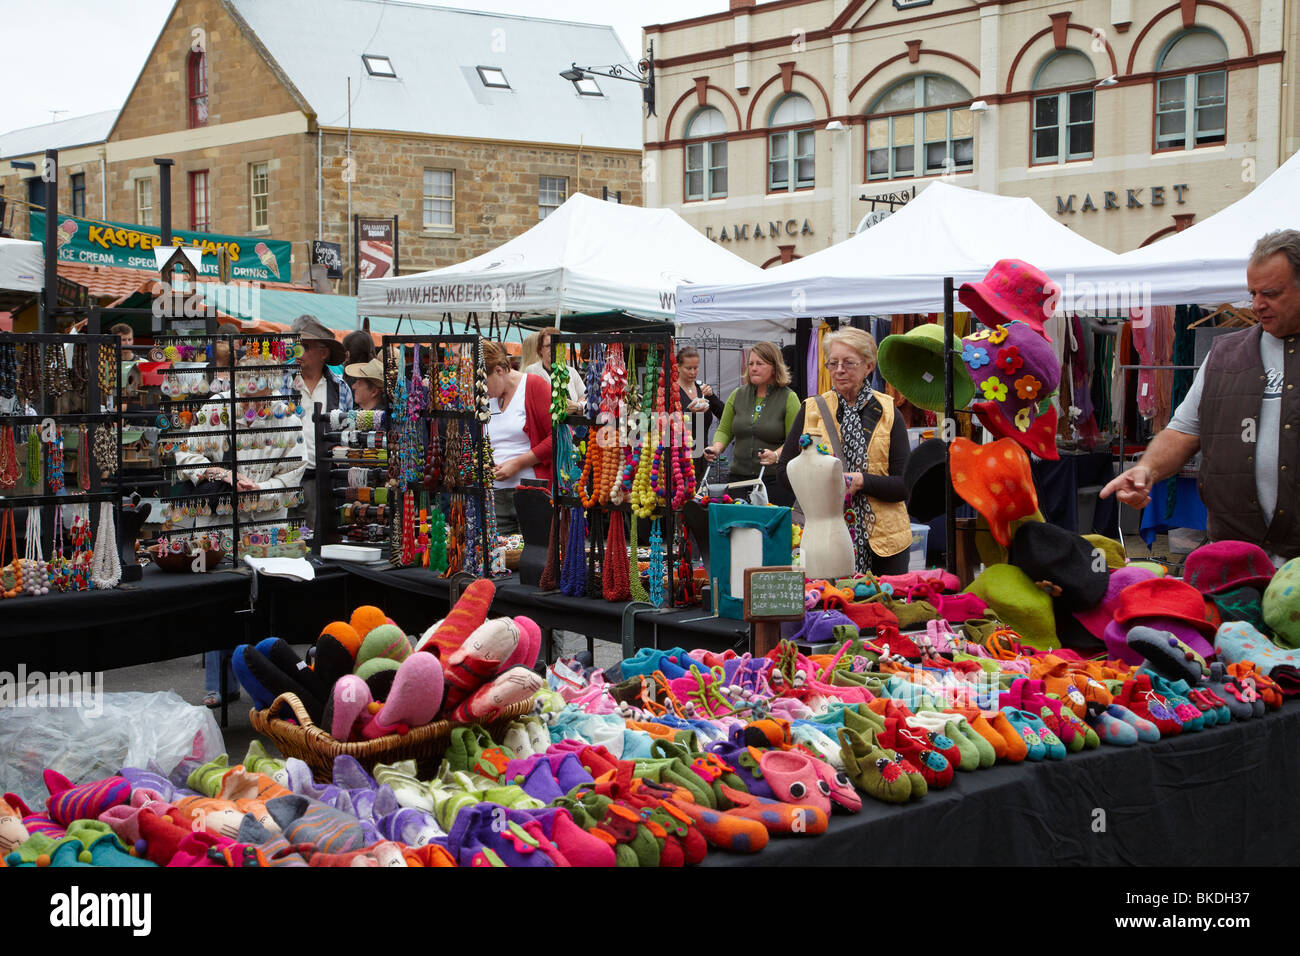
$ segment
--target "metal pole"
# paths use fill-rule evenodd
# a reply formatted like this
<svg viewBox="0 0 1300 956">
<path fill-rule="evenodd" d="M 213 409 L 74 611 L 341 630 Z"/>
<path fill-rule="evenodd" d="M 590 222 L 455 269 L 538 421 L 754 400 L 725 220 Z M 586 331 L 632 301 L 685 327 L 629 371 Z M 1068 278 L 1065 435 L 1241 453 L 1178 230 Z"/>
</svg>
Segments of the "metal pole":
<svg viewBox="0 0 1300 956">
<path fill-rule="evenodd" d="M 46 149 L 42 176 L 45 187 L 44 284 L 40 322 L 40 331 L 49 334 L 56 332 L 54 319 L 58 303 L 57 268 L 58 246 L 57 242 L 58 194 L 58 149 Z"/>
<path fill-rule="evenodd" d="M 944 335 L 943 339 L 945 406 L 945 417 L 941 425 L 941 434 L 945 441 L 945 564 L 947 572 L 956 573 L 956 510 L 955 491 L 952 483 L 950 455 L 952 438 L 955 438 L 954 362 L 953 350 L 951 346 L 954 333 L 954 281 L 952 277 L 944 277 Z"/>
</svg>

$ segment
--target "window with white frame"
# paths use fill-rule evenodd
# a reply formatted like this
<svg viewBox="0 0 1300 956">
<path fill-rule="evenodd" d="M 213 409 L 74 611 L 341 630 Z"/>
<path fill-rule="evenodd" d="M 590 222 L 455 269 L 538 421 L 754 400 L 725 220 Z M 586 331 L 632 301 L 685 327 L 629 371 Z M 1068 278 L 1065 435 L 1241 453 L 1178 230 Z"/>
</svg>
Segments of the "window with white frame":
<svg viewBox="0 0 1300 956">
<path fill-rule="evenodd" d="M 1091 158 L 1093 154 L 1094 116 L 1094 96 L 1092 84 L 1095 79 L 1095 71 L 1091 60 L 1079 50 L 1064 50 L 1051 55 L 1037 71 L 1033 86 L 1034 90 L 1055 90 L 1033 98 L 1032 113 L 1033 130 L 1032 161 L 1036 163 L 1052 163 Z"/>
<path fill-rule="evenodd" d="M 250 197 L 251 227 L 257 229 L 269 227 L 269 164 L 264 162 L 250 164 Z"/>
<path fill-rule="evenodd" d="M 455 219 L 454 171 L 445 169 L 424 169 L 423 207 L 423 222 L 425 230 L 436 231 L 454 231 Z"/>
<path fill-rule="evenodd" d="M 907 178 L 973 170 L 973 116 L 968 106 L 972 96 L 962 85 L 942 75 L 924 74 L 903 80 L 893 85 L 874 101 L 867 111 L 867 178 L 871 180 Z"/>
<path fill-rule="evenodd" d="M 774 192 L 810 188 L 815 185 L 815 136 L 813 129 L 785 129 L 768 133 L 768 192 Z M 793 93 L 782 96 L 769 115 L 768 128 L 793 126 L 812 122 L 814 118 L 813 108 L 805 96 Z"/>
<path fill-rule="evenodd" d="M 136 223 L 142 226 L 154 226 L 153 184 L 151 179 L 137 179 L 135 183 L 136 203 Z"/>
<path fill-rule="evenodd" d="M 567 177 L 539 176 L 539 221 L 544 219 L 567 200 Z"/>
<path fill-rule="evenodd" d="M 726 197 L 728 185 L 727 158 L 727 141 L 720 138 L 727 131 L 724 117 L 718 109 L 706 106 L 692 116 L 686 127 L 686 139 L 699 142 L 688 142 L 685 148 L 685 199 L 690 200 L 700 200 Z"/>
<path fill-rule="evenodd" d="M 1197 68 L 1221 63 L 1229 57 L 1226 45 L 1218 35 L 1207 29 L 1198 28 L 1182 32 L 1167 44 L 1157 63 L 1157 74 L 1177 72 L 1176 76 L 1158 76 L 1156 83 L 1156 149 L 1182 148 L 1187 149 L 1226 142 L 1227 71 L 1223 69 L 1201 70 Z"/>
</svg>

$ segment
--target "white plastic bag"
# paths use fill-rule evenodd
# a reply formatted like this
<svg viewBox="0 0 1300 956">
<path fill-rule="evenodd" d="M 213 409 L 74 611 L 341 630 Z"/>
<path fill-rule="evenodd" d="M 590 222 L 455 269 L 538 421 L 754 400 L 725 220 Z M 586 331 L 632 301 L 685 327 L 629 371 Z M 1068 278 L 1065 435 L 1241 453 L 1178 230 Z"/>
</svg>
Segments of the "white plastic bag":
<svg viewBox="0 0 1300 956">
<path fill-rule="evenodd" d="M 76 702 L 83 706 L 31 706 L 29 702 L 0 708 L 0 792 L 14 792 L 34 808 L 43 805 L 47 792 L 42 775 L 45 768 L 54 769 L 75 783 L 100 779 L 126 767 L 144 768 L 151 759 L 169 774 L 183 758 L 192 755 L 205 762 L 225 752 L 223 736 L 211 710 L 189 704 L 173 691 L 150 693 L 135 692 L 87 694 Z"/>
</svg>

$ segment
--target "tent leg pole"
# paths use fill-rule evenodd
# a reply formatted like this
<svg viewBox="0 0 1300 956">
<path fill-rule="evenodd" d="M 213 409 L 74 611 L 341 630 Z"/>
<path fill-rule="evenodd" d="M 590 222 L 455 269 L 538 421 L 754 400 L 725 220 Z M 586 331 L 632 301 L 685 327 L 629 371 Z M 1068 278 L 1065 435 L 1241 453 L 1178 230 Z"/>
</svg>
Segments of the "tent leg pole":
<svg viewBox="0 0 1300 956">
<path fill-rule="evenodd" d="M 945 568 L 950 573 L 956 573 L 956 539 L 955 490 L 952 482 L 950 453 L 952 441 L 955 437 L 954 358 L 951 344 L 954 332 L 954 279 L 947 276 L 944 280 L 944 375 L 945 403 L 944 420 L 941 424 L 941 435 L 945 441 Z"/>
</svg>

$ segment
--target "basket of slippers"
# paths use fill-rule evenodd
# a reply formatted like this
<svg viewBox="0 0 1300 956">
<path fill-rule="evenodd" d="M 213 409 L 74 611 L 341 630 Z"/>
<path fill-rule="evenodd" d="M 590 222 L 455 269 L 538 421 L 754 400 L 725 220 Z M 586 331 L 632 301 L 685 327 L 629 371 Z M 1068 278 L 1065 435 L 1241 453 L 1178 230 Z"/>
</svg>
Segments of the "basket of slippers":
<svg viewBox="0 0 1300 956">
<path fill-rule="evenodd" d="M 529 617 L 487 619 L 495 585 L 487 579 L 472 582 L 447 617 L 413 639 L 375 607 L 359 607 L 348 620 L 326 624 L 306 662 L 284 641 L 274 637 L 235 649 L 232 662 L 235 674 L 256 705 L 249 718 L 254 730 L 272 740 L 284 756 L 303 759 L 318 780 L 329 781 L 335 756 L 349 754 L 369 770 L 376 764 L 415 759 L 420 770 L 432 772 L 449 747 L 457 727 L 478 725 L 496 736 L 507 724 L 531 712 L 534 696 L 545 682 L 532 668 L 540 653 L 541 631 Z"/>
</svg>

